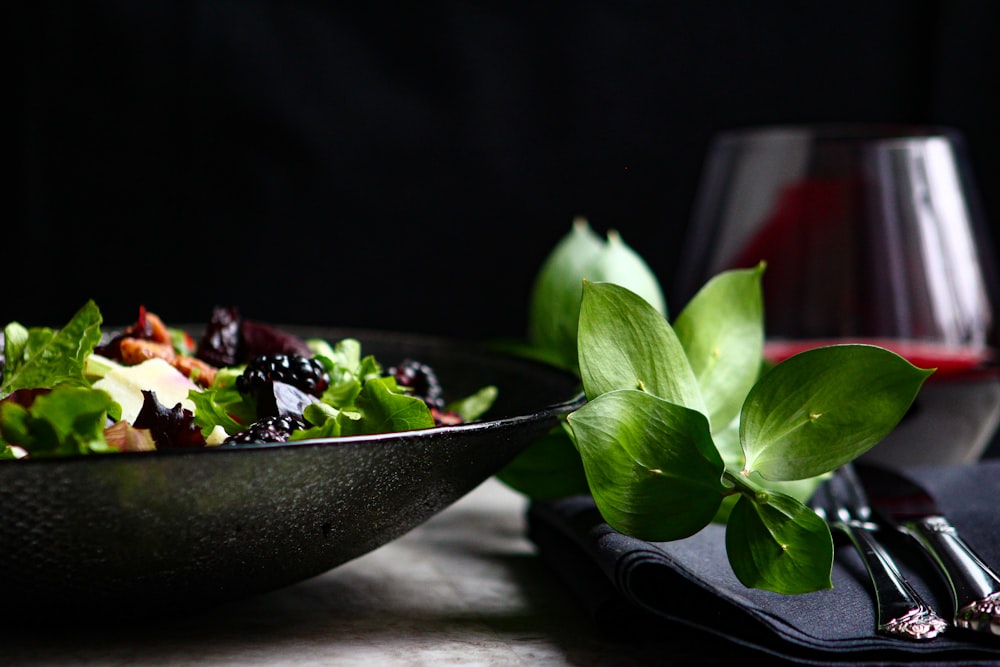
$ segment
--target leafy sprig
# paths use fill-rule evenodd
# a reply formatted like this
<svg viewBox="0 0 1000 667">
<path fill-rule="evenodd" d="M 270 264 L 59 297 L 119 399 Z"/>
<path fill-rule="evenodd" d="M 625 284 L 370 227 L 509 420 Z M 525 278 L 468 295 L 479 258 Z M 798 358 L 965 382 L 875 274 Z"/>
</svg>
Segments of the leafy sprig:
<svg viewBox="0 0 1000 667">
<path fill-rule="evenodd" d="M 563 430 L 581 465 L 553 478 L 562 490 L 580 487 L 566 482 L 583 470 L 583 479 L 605 521 L 619 532 L 650 541 L 669 541 L 693 535 L 714 520 L 726 523 L 726 550 L 733 571 L 744 585 L 788 594 L 803 593 L 831 587 L 833 548 L 829 526 L 803 503 L 827 474 L 871 448 L 895 427 L 932 371 L 919 369 L 891 351 L 868 345 L 835 345 L 803 352 L 771 368 L 763 362 L 763 311 L 760 287 L 764 266 L 721 273 L 707 283 L 670 325 L 664 311 L 624 285 L 582 277 L 574 348 L 587 403 L 567 417 Z M 525 454 L 531 465 L 516 461 L 499 478 L 535 499 L 555 496 L 535 477 L 523 473 L 568 456 L 552 434 Z M 620 255 L 641 273 L 645 264 Z M 580 270 L 567 261 L 561 271 Z M 570 273 L 562 274 L 562 284 L 570 285 Z"/>
</svg>

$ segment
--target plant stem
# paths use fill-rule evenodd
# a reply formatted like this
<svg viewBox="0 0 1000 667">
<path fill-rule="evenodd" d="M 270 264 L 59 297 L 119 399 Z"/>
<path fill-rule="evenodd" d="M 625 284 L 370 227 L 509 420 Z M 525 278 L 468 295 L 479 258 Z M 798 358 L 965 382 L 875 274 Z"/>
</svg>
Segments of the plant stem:
<svg viewBox="0 0 1000 667">
<path fill-rule="evenodd" d="M 768 489 L 752 480 L 741 471 L 735 471 L 727 467 L 723 474 L 723 478 L 727 481 L 732 484 L 732 493 L 741 493 L 755 498 L 760 502 L 765 502 L 769 493 Z"/>
</svg>

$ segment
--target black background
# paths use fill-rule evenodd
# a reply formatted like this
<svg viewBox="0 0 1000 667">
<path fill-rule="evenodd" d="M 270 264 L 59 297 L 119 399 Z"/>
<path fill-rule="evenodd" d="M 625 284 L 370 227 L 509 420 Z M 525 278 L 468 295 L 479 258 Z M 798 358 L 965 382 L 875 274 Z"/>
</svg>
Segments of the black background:
<svg viewBox="0 0 1000 667">
<path fill-rule="evenodd" d="M 119 1 L 25 3 L 11 20 L 24 68 L 14 132 L 14 214 L 3 223 L 1 320 L 58 326 L 89 298 L 95 298 L 109 322 L 131 322 L 142 303 L 171 323 L 204 321 L 215 304 L 236 305 L 248 316 L 275 322 L 344 325 L 475 338 L 523 334 L 531 282 L 546 255 L 580 213 L 601 233 L 614 227 L 651 265 L 669 293 L 704 156 L 713 132 L 745 125 L 813 121 L 917 122 L 951 125 L 965 134 L 989 220 L 1000 221 L 1000 57 L 997 2 L 923 0 L 596 2 L 333 3 L 316 0 Z"/>
</svg>

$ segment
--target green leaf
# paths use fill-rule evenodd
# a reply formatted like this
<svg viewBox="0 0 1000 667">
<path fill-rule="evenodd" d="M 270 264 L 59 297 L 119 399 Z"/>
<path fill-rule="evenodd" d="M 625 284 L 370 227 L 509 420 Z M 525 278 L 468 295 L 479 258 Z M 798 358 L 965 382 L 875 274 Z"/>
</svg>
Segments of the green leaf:
<svg viewBox="0 0 1000 667">
<path fill-rule="evenodd" d="M 354 435 L 384 433 L 414 430 L 433 427 L 435 423 L 429 409 L 422 399 L 392 391 L 390 386 L 395 387 L 394 378 L 375 378 L 365 382 L 357 399 L 355 406 L 361 415 L 360 419 L 347 418 L 346 413 L 342 412 L 345 417 L 340 423 L 342 435 Z"/>
<path fill-rule="evenodd" d="M 641 297 L 663 316 L 667 316 L 667 305 L 657 278 L 646 263 L 622 238 L 616 230 L 609 230 L 606 243 L 598 254 L 591 260 L 590 265 L 583 277 L 593 282 L 605 282 L 617 284 L 628 289 Z"/>
<path fill-rule="evenodd" d="M 360 362 L 359 370 L 356 375 L 362 384 L 371 379 L 382 377 L 383 369 L 380 363 L 375 359 L 374 355 L 370 355 L 363 356 Z"/>
<path fill-rule="evenodd" d="M 345 337 L 333 345 L 321 339 L 308 339 L 307 342 L 314 353 L 315 357 L 324 367 L 330 376 L 330 384 L 322 396 L 323 401 L 338 409 L 353 405 L 362 387 L 364 373 L 369 372 L 374 363 L 374 359 L 362 358 L 360 340 Z"/>
<path fill-rule="evenodd" d="M 817 476 L 835 469 L 867 451 L 891 431 L 905 414 L 923 383 L 932 372 L 918 368 L 891 351 L 872 345 L 836 345 L 806 351 L 784 361 L 765 374 L 748 395 L 741 417 L 740 437 L 746 459 L 746 470 L 760 472 L 766 479 L 793 480 Z"/>
<path fill-rule="evenodd" d="M 333 407 L 340 409 L 354 405 L 355 402 L 362 389 L 362 383 L 360 379 L 351 377 L 353 378 L 343 378 L 336 382 L 331 382 L 330 386 L 323 393 L 321 400 Z"/>
<path fill-rule="evenodd" d="M 705 413 L 705 408 L 701 393 L 682 346 L 665 318 L 641 297 L 624 287 L 610 283 L 593 283 L 585 280 L 580 317 L 579 338 L 580 372 L 587 398 L 591 400 L 604 393 L 620 389 L 639 389 L 670 402 Z"/>
<path fill-rule="evenodd" d="M 6 443 L 17 445 L 28 451 L 32 457 L 38 457 L 110 452 L 117 451 L 107 445 L 104 435 L 107 412 L 112 404 L 112 398 L 101 390 L 63 385 L 47 393 L 37 395 L 28 408 L 13 402 L 0 402 L 0 430 Z"/>
<path fill-rule="evenodd" d="M 316 438 L 328 438 L 342 436 L 341 420 L 337 417 L 342 413 L 338 409 L 322 401 L 317 401 L 306 406 L 303 413 L 303 417 L 308 423 L 313 425 L 306 429 L 292 431 L 289 440 L 294 441 Z"/>
<path fill-rule="evenodd" d="M 550 351 L 559 358 L 561 366 L 571 368 L 576 367 L 577 331 L 583 278 L 587 276 L 591 261 L 601 252 L 603 245 L 601 238 L 594 233 L 585 219 L 577 218 L 574 222 L 570 233 L 560 240 L 544 262 L 533 286 L 529 306 L 529 338 L 532 345 Z"/>
<path fill-rule="evenodd" d="M 541 438 L 535 441 L 511 462 L 497 473 L 497 479 L 508 486 L 534 500 L 544 500 L 589 493 L 589 489 L 581 458 L 565 430 L 563 425 L 559 425 Z"/>
<path fill-rule="evenodd" d="M 357 377 L 361 372 L 362 361 L 361 344 L 359 340 L 352 338 L 344 338 L 331 345 L 327 340 L 312 338 L 306 341 L 315 356 L 320 358 L 334 382 L 340 381 L 344 376 Z"/>
<path fill-rule="evenodd" d="M 796 499 L 777 492 L 761 492 L 758 496 L 765 502 L 758 502 L 754 496 L 741 495 L 730 513 L 726 529 L 726 548 L 729 561 L 736 576 L 746 587 L 763 589 L 784 594 L 799 594 L 832 588 L 833 540 L 826 522 Z"/>
<path fill-rule="evenodd" d="M 446 406 L 446 410 L 454 412 L 460 416 L 464 422 L 470 422 L 476 420 L 488 411 L 494 403 L 498 394 L 497 387 L 490 385 L 482 388 L 470 395 L 458 400 L 451 402 Z"/>
<path fill-rule="evenodd" d="M 602 516 L 615 530 L 641 539 L 660 541 L 679 539 L 696 533 L 711 521 L 720 505 L 724 488 L 722 483 L 723 463 L 712 442 L 707 419 L 703 414 L 637 390 L 618 390 L 600 395 L 569 415 L 568 422 L 574 442 L 581 456 L 591 492 Z"/>
<path fill-rule="evenodd" d="M 243 406 L 247 398 L 233 387 L 211 388 L 198 391 L 189 391 L 188 398 L 195 406 L 193 419 L 201 430 L 203 435 L 207 436 L 216 426 L 221 426 L 230 436 L 244 429 L 242 423 L 233 418 L 234 413 L 247 414 L 256 414 L 255 406 Z"/>
<path fill-rule="evenodd" d="M 761 287 L 761 267 L 724 272 L 711 279 L 684 308 L 673 325 L 700 386 L 714 433 L 723 429 L 737 418 L 746 396 L 757 379 L 761 366 L 764 332 Z"/>
<path fill-rule="evenodd" d="M 574 220 L 571 231 L 559 242 L 543 263 L 532 290 L 529 307 L 529 342 L 543 352 L 534 356 L 542 356 L 562 368 L 577 369 L 577 332 L 583 281 L 616 283 L 636 292 L 662 314 L 666 315 L 666 304 L 657 278 L 645 262 L 621 237 L 616 230 L 609 231 L 606 242 L 593 232 L 585 218 L 579 217 Z"/>
<path fill-rule="evenodd" d="M 46 328 L 27 329 L 17 323 L 9 323 L 4 331 L 4 350 L 5 364 L 2 383 L 0 387 L 0 400 L 19 389 L 42 388 L 52 388 L 60 384 L 68 384 L 76 386 L 90 386 L 84 372 L 87 358 L 100 340 L 101 313 L 92 299 L 86 303 L 63 328 L 56 331 Z"/>
</svg>

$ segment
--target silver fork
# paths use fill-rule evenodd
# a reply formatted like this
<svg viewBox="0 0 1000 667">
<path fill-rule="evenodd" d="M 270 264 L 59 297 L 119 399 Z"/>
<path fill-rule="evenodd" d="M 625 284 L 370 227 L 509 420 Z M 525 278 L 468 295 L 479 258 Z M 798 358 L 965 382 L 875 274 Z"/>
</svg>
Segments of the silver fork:
<svg viewBox="0 0 1000 667">
<path fill-rule="evenodd" d="M 877 616 L 877 632 L 894 637 L 915 640 L 927 640 L 935 638 L 947 628 L 947 624 L 917 592 L 902 575 L 891 556 L 875 536 L 880 527 L 871 520 L 871 510 L 851 464 L 846 464 L 836 471 L 833 476 L 819 487 L 812 499 L 812 508 L 833 527 L 846 534 L 863 560 L 874 587 Z"/>
</svg>

